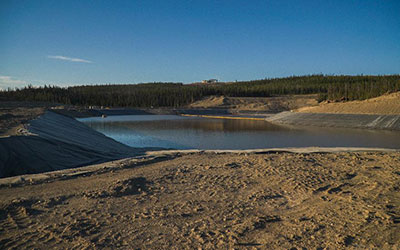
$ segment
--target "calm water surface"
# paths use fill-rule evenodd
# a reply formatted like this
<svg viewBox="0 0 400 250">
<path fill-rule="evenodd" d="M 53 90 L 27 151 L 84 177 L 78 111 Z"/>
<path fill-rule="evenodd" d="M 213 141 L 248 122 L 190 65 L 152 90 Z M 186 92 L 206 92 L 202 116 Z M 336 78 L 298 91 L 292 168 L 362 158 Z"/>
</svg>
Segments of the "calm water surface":
<svg viewBox="0 0 400 250">
<path fill-rule="evenodd" d="M 378 147 L 400 149 L 400 131 L 394 131 L 333 128 L 281 126 L 275 125 L 262 121 L 215 119 L 211 119 L 192 117 L 184 117 L 172 115 L 130 115 L 128 116 L 111 116 L 104 118 L 99 117 L 78 119 L 92 128 L 120 142 L 133 147 L 159 147 L 181 149 L 250 149 L 280 147 L 303 147 L 310 146 L 333 147 Z"/>
</svg>

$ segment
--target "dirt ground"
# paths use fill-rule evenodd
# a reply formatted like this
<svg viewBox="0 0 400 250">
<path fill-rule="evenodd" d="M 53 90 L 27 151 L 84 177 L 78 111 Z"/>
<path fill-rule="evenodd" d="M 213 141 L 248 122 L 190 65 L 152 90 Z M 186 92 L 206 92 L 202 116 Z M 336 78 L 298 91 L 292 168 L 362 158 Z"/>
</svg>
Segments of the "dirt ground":
<svg viewBox="0 0 400 250">
<path fill-rule="evenodd" d="M 81 117 L 100 116 L 96 111 L 87 109 L 83 107 L 68 105 L 63 105 L 54 103 L 36 102 L 10 101 L 4 101 L 0 100 L 0 137 L 16 135 L 25 135 L 30 133 L 26 129 L 29 122 L 34 119 L 45 113 L 46 110 L 51 110 L 59 114 L 71 117 Z"/>
<path fill-rule="evenodd" d="M 0 136 L 17 135 L 23 134 L 24 127 L 30 120 L 34 119 L 39 116 L 45 112 L 45 105 L 42 103 L 18 102 L 0 101 Z"/>
<path fill-rule="evenodd" d="M 400 249 L 400 152 L 307 153 L 279 153 L 262 154 L 249 153 L 233 154 L 199 153 L 177 156 L 173 159 L 136 166 L 128 164 L 118 170 L 106 171 L 38 184 L 0 188 L 0 247 L 5 248 L 40 248 L 44 249 L 59 248 L 191 249 L 195 248 L 212 249 L 336 249 L 346 248 L 369 249 L 375 248 Z"/>
<path fill-rule="evenodd" d="M 394 93 L 388 94 L 373 98 L 362 101 L 341 102 L 337 103 L 321 103 L 317 106 L 311 107 L 306 107 L 300 108 L 295 112 L 314 113 L 329 113 L 352 114 L 368 114 L 391 115 L 400 115 L 400 92 L 396 92 Z"/>
</svg>

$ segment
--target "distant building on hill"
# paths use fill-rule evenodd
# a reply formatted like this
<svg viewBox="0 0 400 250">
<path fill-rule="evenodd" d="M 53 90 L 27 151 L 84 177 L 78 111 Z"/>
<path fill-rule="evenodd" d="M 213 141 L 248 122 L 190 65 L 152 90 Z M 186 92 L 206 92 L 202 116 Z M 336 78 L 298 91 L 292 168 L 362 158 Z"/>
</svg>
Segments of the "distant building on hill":
<svg viewBox="0 0 400 250">
<path fill-rule="evenodd" d="M 206 80 L 201 81 L 203 82 L 201 83 L 206 84 L 218 83 L 218 80 L 216 79 L 210 79 Z"/>
</svg>

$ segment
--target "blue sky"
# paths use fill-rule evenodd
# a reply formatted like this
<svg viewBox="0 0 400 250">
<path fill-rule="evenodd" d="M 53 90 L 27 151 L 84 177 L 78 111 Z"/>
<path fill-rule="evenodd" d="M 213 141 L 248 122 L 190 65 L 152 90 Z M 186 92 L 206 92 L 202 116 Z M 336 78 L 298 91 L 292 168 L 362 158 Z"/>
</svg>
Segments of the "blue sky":
<svg viewBox="0 0 400 250">
<path fill-rule="evenodd" d="M 36 85 L 52 84 L 62 86 L 79 84 L 130 83 L 161 81 L 170 81 L 187 83 L 215 77 L 222 81 L 245 80 L 319 73 L 328 74 L 398 74 L 400 69 L 400 0 L 382 0 L 290 1 L 277 0 L 273 1 L 206 1 L 154 1 L 150 0 L 134 1 L 89 1 L 1 0 L 0 8 L 0 88 L 25 86 L 29 83 Z"/>
</svg>

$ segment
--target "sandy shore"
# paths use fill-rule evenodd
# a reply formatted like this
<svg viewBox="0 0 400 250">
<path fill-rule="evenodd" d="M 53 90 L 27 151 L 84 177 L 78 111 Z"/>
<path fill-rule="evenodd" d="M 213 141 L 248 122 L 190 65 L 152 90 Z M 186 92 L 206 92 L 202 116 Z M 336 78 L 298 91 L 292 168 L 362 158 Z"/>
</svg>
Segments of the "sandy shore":
<svg viewBox="0 0 400 250">
<path fill-rule="evenodd" d="M 116 162 L 120 167 L 107 168 L 107 163 L 102 164 L 102 170 L 62 177 L 56 180 L 49 180 L 11 187 L 3 186 L 0 190 L 0 244 L 6 248 L 121 248 L 172 249 L 195 248 L 213 249 L 217 248 L 258 249 L 324 248 L 335 249 L 347 247 L 366 249 L 376 248 L 395 249 L 400 247 L 400 152 L 345 152 L 329 153 L 253 152 L 217 153 L 194 152 L 190 154 L 173 153 L 170 157 L 153 158 L 149 161 L 128 160 Z"/>
</svg>

